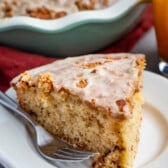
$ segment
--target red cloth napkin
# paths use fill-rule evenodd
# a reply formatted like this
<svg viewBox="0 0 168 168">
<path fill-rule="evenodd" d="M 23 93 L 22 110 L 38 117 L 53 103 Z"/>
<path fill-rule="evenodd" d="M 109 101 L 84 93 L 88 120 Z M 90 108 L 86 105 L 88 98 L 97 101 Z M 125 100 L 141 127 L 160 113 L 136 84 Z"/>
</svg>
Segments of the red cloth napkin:
<svg viewBox="0 0 168 168">
<path fill-rule="evenodd" d="M 8 87 L 9 89 L 9 83 L 11 79 L 17 75 L 25 70 L 45 64 L 49 63 L 57 59 L 55 58 L 51 58 L 40 55 L 29 53 L 24 52 L 9 48 L 4 46 L 0 46 L 0 90 L 5 91 Z M 152 13 L 152 9 L 150 5 L 144 12 L 142 16 L 142 18 L 139 24 L 129 33 L 119 41 L 117 43 L 113 44 L 106 49 L 100 52 L 102 53 L 120 52 L 129 52 L 136 43 L 143 35 L 153 24 Z"/>
</svg>

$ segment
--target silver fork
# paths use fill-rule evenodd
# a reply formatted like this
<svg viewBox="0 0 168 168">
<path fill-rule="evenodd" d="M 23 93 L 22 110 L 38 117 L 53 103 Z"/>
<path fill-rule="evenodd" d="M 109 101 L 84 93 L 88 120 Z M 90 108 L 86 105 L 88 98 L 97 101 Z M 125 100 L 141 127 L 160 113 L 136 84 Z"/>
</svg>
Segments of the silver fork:
<svg viewBox="0 0 168 168">
<path fill-rule="evenodd" d="M 98 153 L 94 152 L 86 151 L 84 151 L 74 148 L 70 145 L 58 138 L 52 136 L 40 126 L 35 123 L 29 116 L 29 115 L 19 108 L 16 102 L 12 100 L 12 99 L 2 92 L 0 90 L 0 103 L 1 105 L 15 113 L 17 116 L 21 117 L 26 125 L 28 132 L 36 150 L 42 157 L 48 161 L 53 164 L 56 164 L 57 161 L 69 161 L 73 162 L 78 161 L 82 161 L 88 159 Z"/>
</svg>

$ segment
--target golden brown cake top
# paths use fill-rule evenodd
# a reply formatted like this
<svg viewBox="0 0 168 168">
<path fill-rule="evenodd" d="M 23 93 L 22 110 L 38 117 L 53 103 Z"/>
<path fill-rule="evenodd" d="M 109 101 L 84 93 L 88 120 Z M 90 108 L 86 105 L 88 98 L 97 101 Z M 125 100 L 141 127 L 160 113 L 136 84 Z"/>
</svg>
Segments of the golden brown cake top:
<svg viewBox="0 0 168 168">
<path fill-rule="evenodd" d="M 73 57 L 54 62 L 50 64 L 28 71 L 29 74 L 34 78 L 40 74 L 44 74 L 48 73 L 49 75 L 55 90 L 59 92 L 62 88 L 74 95 L 79 96 L 82 101 L 87 102 L 93 106 L 101 110 L 102 109 L 109 112 L 114 116 L 124 116 L 128 117 L 131 116 L 132 108 L 134 104 L 132 100 L 134 93 L 138 91 L 141 87 L 141 77 L 142 71 L 144 67 L 144 55 L 138 54 L 131 54 L 121 53 L 119 54 L 105 54 L 89 55 L 78 57 Z M 12 82 L 16 83 L 16 79 Z"/>
</svg>

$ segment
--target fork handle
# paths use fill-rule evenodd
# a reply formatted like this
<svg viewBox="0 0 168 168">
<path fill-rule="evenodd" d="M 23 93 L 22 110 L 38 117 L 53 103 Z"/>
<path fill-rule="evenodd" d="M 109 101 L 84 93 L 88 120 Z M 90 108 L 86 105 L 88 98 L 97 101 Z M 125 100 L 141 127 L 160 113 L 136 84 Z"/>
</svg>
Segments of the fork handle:
<svg viewBox="0 0 168 168">
<path fill-rule="evenodd" d="M 22 109 L 19 108 L 16 102 L 15 102 L 5 94 L 4 93 L 0 91 L 0 104 L 13 112 L 24 119 L 30 124 L 35 127 L 36 125 L 33 120 L 29 117 L 29 115 L 25 113 Z"/>
</svg>

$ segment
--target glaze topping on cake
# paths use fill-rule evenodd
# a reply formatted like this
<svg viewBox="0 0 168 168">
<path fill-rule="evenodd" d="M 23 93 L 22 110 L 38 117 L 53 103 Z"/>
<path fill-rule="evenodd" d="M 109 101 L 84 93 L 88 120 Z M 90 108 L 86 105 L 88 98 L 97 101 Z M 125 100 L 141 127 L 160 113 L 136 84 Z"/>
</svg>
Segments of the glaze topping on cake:
<svg viewBox="0 0 168 168">
<path fill-rule="evenodd" d="M 84 57 L 73 57 L 58 61 L 52 63 L 33 70 L 26 72 L 32 76 L 36 76 L 40 74 L 48 74 L 48 75 L 52 82 L 53 88 L 57 91 L 63 89 L 70 93 L 79 97 L 84 101 L 88 103 L 92 106 L 101 110 L 102 109 L 108 112 L 110 112 L 113 117 L 131 117 L 130 108 L 135 105 L 129 101 L 133 96 L 136 91 L 141 87 L 141 84 L 138 84 L 140 79 L 139 78 L 139 66 L 144 66 L 144 56 L 140 54 L 138 55 L 130 54 L 109 54 L 103 55 L 103 54 L 83 56 Z M 34 79 L 33 81 L 29 80 L 31 84 L 35 84 L 36 80 Z"/>
</svg>

